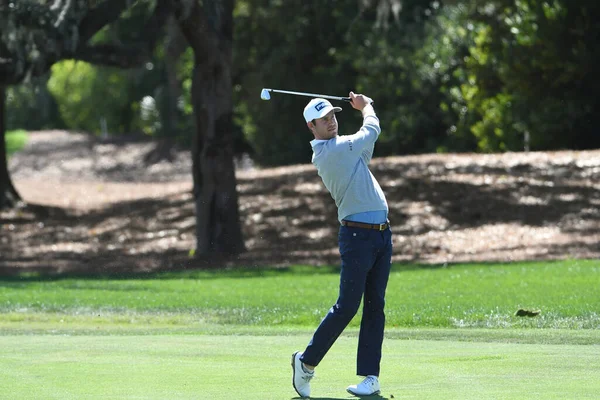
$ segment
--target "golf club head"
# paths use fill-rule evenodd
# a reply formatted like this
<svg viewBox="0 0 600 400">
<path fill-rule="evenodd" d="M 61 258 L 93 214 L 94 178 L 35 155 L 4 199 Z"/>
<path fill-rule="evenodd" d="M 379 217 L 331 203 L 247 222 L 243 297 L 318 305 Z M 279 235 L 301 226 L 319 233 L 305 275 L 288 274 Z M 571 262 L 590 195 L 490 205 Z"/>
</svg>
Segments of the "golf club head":
<svg viewBox="0 0 600 400">
<path fill-rule="evenodd" d="M 261 94 L 261 99 L 264 100 L 270 100 L 271 97 L 268 89 L 262 89 Z"/>
</svg>

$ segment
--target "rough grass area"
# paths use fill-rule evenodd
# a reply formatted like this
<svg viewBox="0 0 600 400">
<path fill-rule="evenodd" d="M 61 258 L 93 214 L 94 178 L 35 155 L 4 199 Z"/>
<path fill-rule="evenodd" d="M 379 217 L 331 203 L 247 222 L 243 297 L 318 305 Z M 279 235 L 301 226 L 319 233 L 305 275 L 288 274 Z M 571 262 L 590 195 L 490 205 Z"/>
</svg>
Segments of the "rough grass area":
<svg viewBox="0 0 600 400">
<path fill-rule="evenodd" d="M 336 299 L 339 282 L 338 268 L 324 268 L 294 267 L 285 269 L 257 270 L 203 271 L 150 274 L 141 279 L 127 278 L 46 278 L 32 277 L 6 278 L 0 281 L 0 298 L 5 299 L 0 305 L 0 319 L 5 325 L 13 321 L 15 329 L 19 323 L 34 320 L 44 313 L 90 316 L 100 326 L 105 322 L 136 320 L 144 323 L 185 327 L 199 324 L 315 327 Z M 389 327 L 432 328 L 519 328 L 600 329 L 600 298 L 597 294 L 600 281 L 600 267 L 596 261 L 577 260 L 542 263 L 480 264 L 465 264 L 436 268 L 420 265 L 395 265 L 388 284 L 386 320 Z M 541 311 L 536 317 L 521 317 L 514 315 L 518 309 Z M 358 314 L 350 325 L 355 328 L 359 324 Z"/>
</svg>

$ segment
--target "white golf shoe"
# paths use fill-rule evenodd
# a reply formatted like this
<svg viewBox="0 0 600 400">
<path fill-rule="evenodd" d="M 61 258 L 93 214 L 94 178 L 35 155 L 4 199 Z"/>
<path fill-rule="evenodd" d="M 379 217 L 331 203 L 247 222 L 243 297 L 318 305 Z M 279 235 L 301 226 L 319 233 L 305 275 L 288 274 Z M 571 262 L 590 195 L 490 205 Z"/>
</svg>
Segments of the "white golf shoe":
<svg viewBox="0 0 600 400">
<path fill-rule="evenodd" d="M 362 382 L 357 385 L 352 385 L 347 387 L 347 391 L 351 394 L 358 396 L 367 396 L 381 393 L 380 392 L 380 385 L 377 377 L 372 375 L 368 375 Z"/>
<path fill-rule="evenodd" d="M 293 381 L 292 379 L 293 386 L 299 396 L 304 397 L 310 397 L 310 381 L 314 376 L 314 371 L 311 373 L 305 372 L 300 359 L 302 352 L 295 352 L 292 356 L 291 364 L 293 371 Z"/>
</svg>

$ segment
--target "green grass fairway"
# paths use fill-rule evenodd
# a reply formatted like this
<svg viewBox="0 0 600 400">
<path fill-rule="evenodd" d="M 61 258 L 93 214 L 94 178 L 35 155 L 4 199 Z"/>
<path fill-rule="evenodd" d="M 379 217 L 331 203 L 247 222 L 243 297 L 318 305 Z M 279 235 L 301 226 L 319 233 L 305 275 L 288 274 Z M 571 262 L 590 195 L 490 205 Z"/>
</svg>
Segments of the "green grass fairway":
<svg viewBox="0 0 600 400">
<path fill-rule="evenodd" d="M 291 385 L 291 352 L 304 349 L 318 323 L 335 301 L 340 278 L 336 267 L 313 268 L 296 266 L 285 269 L 243 269 L 223 271 L 188 271 L 124 277 L 47 277 L 31 275 L 0 278 L 0 399 L 289 399 L 297 397 Z M 383 388 L 381 399 L 527 399 L 597 399 L 600 392 L 600 295 L 600 267 L 597 260 L 552 262 L 454 265 L 442 268 L 414 265 L 395 265 L 389 280 L 386 309 L 387 324 L 381 380 Z M 359 381 L 355 374 L 358 314 L 321 364 L 313 385 L 313 399 L 349 399 L 345 387 Z M 517 308 L 540 308 L 541 315 L 531 318 L 515 317 Z"/>
<path fill-rule="evenodd" d="M 14 399 L 257 399 L 290 399 L 296 397 L 291 384 L 290 356 L 293 351 L 306 345 L 307 336 L 163 335 L 131 336 L 19 336 L 0 336 L 0 397 Z M 444 341 L 420 341 L 387 339 L 384 344 L 384 353 L 381 398 L 410 399 L 593 399 L 600 393 L 600 346 L 518 344 Z M 318 376 L 313 382 L 313 399 L 347 399 L 352 397 L 345 392 L 345 387 L 358 381 L 354 374 L 356 337 L 342 336 L 316 371 Z"/>
</svg>

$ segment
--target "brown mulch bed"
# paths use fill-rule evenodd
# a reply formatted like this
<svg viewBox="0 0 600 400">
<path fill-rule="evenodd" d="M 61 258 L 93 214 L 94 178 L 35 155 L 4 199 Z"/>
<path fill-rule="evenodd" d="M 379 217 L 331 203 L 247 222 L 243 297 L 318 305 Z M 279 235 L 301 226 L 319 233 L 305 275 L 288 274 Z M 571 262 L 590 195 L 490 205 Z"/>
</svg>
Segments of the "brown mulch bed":
<svg viewBox="0 0 600 400">
<path fill-rule="evenodd" d="M 269 169 L 254 169 L 246 159 L 238 163 L 238 187 L 242 225 L 247 251 L 234 259 L 200 260 L 188 257 L 194 246 L 194 208 L 191 193 L 191 160 L 187 151 L 172 151 L 167 158 L 146 162 L 155 145 L 145 141 L 101 141 L 84 134 L 51 131 L 33 133 L 25 150 L 10 158 L 9 166 L 17 190 L 27 202 L 46 207 L 30 207 L 0 212 L 0 273 L 5 275 L 26 271 L 49 273 L 93 273 L 112 274 L 200 267 L 208 265 L 248 266 L 304 264 L 321 265 L 338 263 L 336 209 L 311 164 Z M 375 158 L 371 168 L 387 195 L 394 234 L 395 262 L 435 263 L 600 258 L 600 151 L 565 151 L 548 153 L 536 152 L 493 155 L 460 154 Z"/>
</svg>

